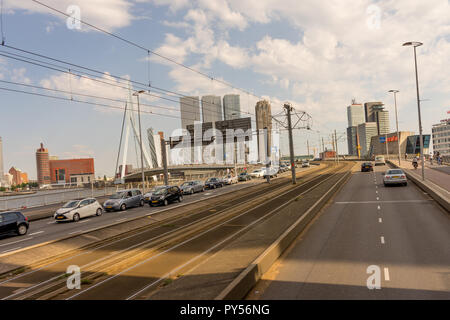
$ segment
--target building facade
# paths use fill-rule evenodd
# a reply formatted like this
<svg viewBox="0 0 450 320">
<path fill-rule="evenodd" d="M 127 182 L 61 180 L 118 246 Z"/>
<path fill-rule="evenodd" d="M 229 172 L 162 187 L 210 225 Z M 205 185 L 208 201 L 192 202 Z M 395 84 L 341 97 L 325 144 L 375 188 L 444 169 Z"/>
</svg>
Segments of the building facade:
<svg viewBox="0 0 450 320">
<path fill-rule="evenodd" d="M 360 153 L 361 157 L 365 157 L 369 155 L 370 147 L 371 140 L 373 136 L 377 136 L 377 126 L 375 122 L 364 122 L 366 123 L 359 124 L 357 128 L 357 132 L 359 139 L 360 148 Z"/>
<path fill-rule="evenodd" d="M 2 185 L 7 183 L 4 182 L 4 171 L 3 154 L 3 148 L 2 139 L 0 136 L 0 186 L 4 186 Z"/>
<path fill-rule="evenodd" d="M 415 155 L 420 154 L 420 135 L 410 135 L 412 136 L 408 136 L 407 140 L 406 149 L 406 153 Z M 423 139 L 423 150 L 425 156 L 429 153 L 430 135 L 428 134 L 424 134 L 422 135 Z"/>
<path fill-rule="evenodd" d="M 352 126 L 347 128 L 347 136 L 348 150 L 348 154 L 351 155 L 358 155 L 358 148 L 357 150 L 358 145 L 357 126 Z"/>
<path fill-rule="evenodd" d="M 408 138 L 414 134 L 413 132 L 405 131 L 399 131 L 399 141 L 397 138 L 397 133 L 395 132 L 387 134 L 373 136 L 371 139 L 370 152 L 370 156 L 383 155 L 392 155 L 393 157 L 398 156 L 398 148 L 400 145 L 400 154 L 402 158 L 405 154 L 407 149 Z M 387 139 L 387 144 L 385 143 Z"/>
<path fill-rule="evenodd" d="M 436 154 L 438 151 L 441 156 L 450 156 L 450 119 L 444 119 L 438 124 L 432 125 L 432 136 L 433 150 Z"/>
<path fill-rule="evenodd" d="M 183 129 L 186 129 L 186 126 L 189 125 L 194 124 L 195 121 L 200 121 L 200 106 L 199 97 L 197 96 L 193 96 L 191 97 L 181 97 L 180 100 L 181 125 Z"/>
<path fill-rule="evenodd" d="M 375 118 L 377 125 L 378 136 L 379 135 L 384 135 L 389 133 L 390 131 L 389 112 L 390 111 L 384 110 L 377 110 L 375 113 Z"/>
<path fill-rule="evenodd" d="M 13 166 L 9 171 L 9 173 L 12 177 L 10 185 L 19 185 L 23 183 L 28 183 L 28 177 L 27 173 L 22 172 L 22 170 Z"/>
<path fill-rule="evenodd" d="M 258 154 L 258 158 L 260 162 L 266 157 L 267 153 L 267 146 L 265 142 L 263 129 L 267 128 L 267 140 L 268 138 L 267 144 L 272 147 L 271 131 L 272 133 L 272 125 L 271 106 L 269 102 L 265 100 L 261 100 L 263 101 L 258 101 L 255 107 L 256 122 L 257 136 Z"/>
<path fill-rule="evenodd" d="M 365 104 L 364 102 L 365 121 L 366 122 L 376 122 L 375 115 L 375 111 L 378 110 L 383 109 L 383 103 L 381 102 L 366 102 Z"/>
<path fill-rule="evenodd" d="M 347 107 L 348 127 L 355 127 L 360 124 L 365 122 L 365 117 L 363 105 L 361 104 L 352 103 L 351 105 Z"/>
<path fill-rule="evenodd" d="M 49 156 L 48 149 L 44 148 L 43 143 L 41 143 L 39 149 L 37 149 L 36 154 L 37 177 L 39 185 L 44 185 L 51 184 Z"/>
<path fill-rule="evenodd" d="M 222 104 L 221 100 L 222 100 L 220 96 L 209 95 L 207 96 L 203 96 L 201 100 L 202 104 L 202 122 L 206 123 L 207 122 L 212 122 L 221 121 L 223 120 L 222 115 Z"/>
<path fill-rule="evenodd" d="M 241 95 L 233 94 L 228 94 L 223 97 L 223 102 L 224 120 L 231 120 L 241 118 L 240 96 Z"/>
<path fill-rule="evenodd" d="M 89 183 L 95 179 L 94 162 L 94 158 L 86 158 L 82 159 L 55 160 L 49 160 L 50 174 L 52 184 L 77 183 L 81 182 L 85 183 Z M 86 178 L 80 181 L 82 176 Z"/>
</svg>

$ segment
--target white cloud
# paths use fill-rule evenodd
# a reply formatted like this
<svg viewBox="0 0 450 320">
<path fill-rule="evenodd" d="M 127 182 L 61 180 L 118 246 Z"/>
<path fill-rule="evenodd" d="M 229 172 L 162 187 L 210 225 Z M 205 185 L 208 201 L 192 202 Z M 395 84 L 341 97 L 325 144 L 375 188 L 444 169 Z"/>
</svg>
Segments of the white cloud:
<svg viewBox="0 0 450 320">
<path fill-rule="evenodd" d="M 111 31 L 115 29 L 124 27 L 129 25 L 133 17 L 130 11 L 132 5 L 130 1 L 124 0 L 47 0 L 42 3 L 66 13 L 66 11 L 69 6 L 74 5 L 80 7 L 81 19 L 105 29 Z M 53 15 L 64 21 L 64 28 L 67 17 L 64 16 L 34 2 L 28 1 L 6 0 L 4 3 L 6 10 L 25 10 L 31 13 L 37 13 Z M 92 31 L 93 29 L 84 25 L 82 25 L 81 31 Z"/>
</svg>

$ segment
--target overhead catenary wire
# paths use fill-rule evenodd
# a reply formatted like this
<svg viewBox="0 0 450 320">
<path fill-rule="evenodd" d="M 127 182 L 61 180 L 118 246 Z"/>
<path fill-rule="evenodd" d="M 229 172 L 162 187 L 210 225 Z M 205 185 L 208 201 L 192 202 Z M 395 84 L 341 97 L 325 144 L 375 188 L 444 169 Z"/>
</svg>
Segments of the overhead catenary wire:
<svg viewBox="0 0 450 320">
<path fill-rule="evenodd" d="M 206 73 L 193 68 L 186 65 L 164 55 L 143 46 L 135 42 L 99 27 L 92 24 L 84 20 L 73 17 L 66 13 L 42 2 L 37 0 L 30 0 L 50 10 L 51 10 L 67 17 L 73 19 L 98 31 L 108 35 L 126 43 L 137 48 L 146 52 L 147 54 L 150 53 L 174 64 L 184 68 L 200 75 L 207 78 L 212 79 L 229 87 L 251 95 L 259 99 L 263 98 L 255 95 L 247 90 L 237 87 L 226 81 L 212 77 Z"/>
<path fill-rule="evenodd" d="M 0 56 L 34 65 L 63 73 L 70 73 L 82 78 L 128 90 L 128 86 L 124 87 L 120 85 L 123 82 L 127 82 L 123 85 L 129 85 L 130 82 L 135 83 L 137 88 L 145 87 L 147 89 L 146 85 L 142 83 L 113 75 L 93 69 L 70 63 L 38 54 L 34 54 L 29 51 L 8 46 L 6 47 L 21 51 L 25 53 L 34 55 L 60 63 L 65 64 L 94 72 L 104 76 L 111 77 L 123 81 L 116 83 L 117 82 L 112 83 L 107 81 L 113 81 L 106 78 L 96 78 L 97 76 L 90 73 L 70 68 L 56 64 L 22 55 L 6 51 L 0 51 Z M 148 92 L 144 92 L 144 94 L 169 101 L 179 104 L 179 101 Z M 251 112 L 241 111 L 242 114 L 247 114 L 251 116 L 255 115 Z M 161 88 L 153 87 L 151 88 L 160 91 L 170 91 Z M 184 97 L 191 98 L 191 97 L 182 95 L 171 91 L 170 92 Z M 212 105 L 215 106 L 215 103 L 206 103 L 207 107 Z M 209 109 L 211 111 L 221 115 L 221 112 Z M 205 103 L 202 100 L 203 108 Z"/>
</svg>

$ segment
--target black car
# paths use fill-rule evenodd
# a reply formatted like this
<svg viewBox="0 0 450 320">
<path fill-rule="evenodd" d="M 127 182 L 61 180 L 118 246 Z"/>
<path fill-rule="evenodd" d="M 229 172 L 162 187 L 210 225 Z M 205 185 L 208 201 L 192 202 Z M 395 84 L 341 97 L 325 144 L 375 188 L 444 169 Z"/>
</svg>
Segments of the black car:
<svg viewBox="0 0 450 320">
<path fill-rule="evenodd" d="M 214 178 L 210 178 L 205 181 L 205 188 L 212 189 L 218 188 L 219 187 L 223 187 L 224 184 L 222 180 L 218 178 L 212 177 Z"/>
<path fill-rule="evenodd" d="M 240 173 L 238 177 L 238 181 L 247 181 L 251 180 L 251 176 L 246 172 L 242 172 L 244 173 Z"/>
<path fill-rule="evenodd" d="M 0 214 L 0 234 L 5 234 L 13 232 L 17 233 L 19 235 L 24 235 L 28 232 L 29 224 L 28 219 L 20 212 L 4 212 Z"/>
<path fill-rule="evenodd" d="M 182 192 L 180 188 L 177 186 L 166 186 L 163 188 L 159 189 L 153 193 L 149 201 L 149 204 L 151 207 L 162 204 L 162 205 L 166 206 L 170 203 L 175 201 L 182 202 L 183 198 Z"/>
<path fill-rule="evenodd" d="M 362 162 L 361 168 L 361 172 L 369 171 L 373 171 L 373 166 L 371 162 L 364 162 L 363 164 Z"/>
</svg>

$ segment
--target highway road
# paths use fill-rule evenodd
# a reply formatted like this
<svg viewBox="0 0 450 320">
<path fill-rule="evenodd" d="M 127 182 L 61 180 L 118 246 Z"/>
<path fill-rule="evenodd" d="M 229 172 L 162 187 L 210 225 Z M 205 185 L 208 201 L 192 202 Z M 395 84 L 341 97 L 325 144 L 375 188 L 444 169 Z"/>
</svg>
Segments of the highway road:
<svg viewBox="0 0 450 320">
<path fill-rule="evenodd" d="M 450 218 L 447 212 L 436 204 L 431 198 L 412 183 L 405 187 L 383 187 L 382 172 L 386 170 L 387 166 L 377 166 L 374 172 L 355 172 L 330 205 L 324 208 L 320 214 L 261 279 L 248 295 L 247 299 L 450 299 Z M 369 289 L 367 285 L 369 276 L 375 276 L 368 283 L 377 285 L 373 280 L 376 276 L 372 270 L 379 270 L 380 289 Z"/>
<path fill-rule="evenodd" d="M 125 211 L 109 212 L 104 212 L 102 216 L 94 216 L 85 218 L 76 223 L 70 222 L 57 223 L 53 217 L 30 222 L 30 227 L 26 236 L 7 235 L 0 235 L 0 255 L 29 247 L 41 243 L 61 238 L 70 235 L 80 234 L 96 228 L 133 219 L 139 217 L 156 214 L 164 210 L 168 210 L 195 202 L 205 200 L 226 193 L 243 189 L 256 184 L 264 183 L 265 179 L 253 179 L 253 180 L 232 185 L 228 185 L 218 189 L 208 190 L 191 195 L 184 195 L 182 203 L 173 203 L 166 207 L 162 206 L 150 208 L 147 203 L 144 207 L 129 208 Z M 51 214 L 58 208 L 54 206 L 49 206 L 48 209 Z M 308 168 L 297 168 L 297 172 L 308 170 Z M 290 171 L 282 174 L 278 176 L 286 176 L 290 175 Z M 105 202 L 98 200 L 102 203 Z"/>
</svg>

